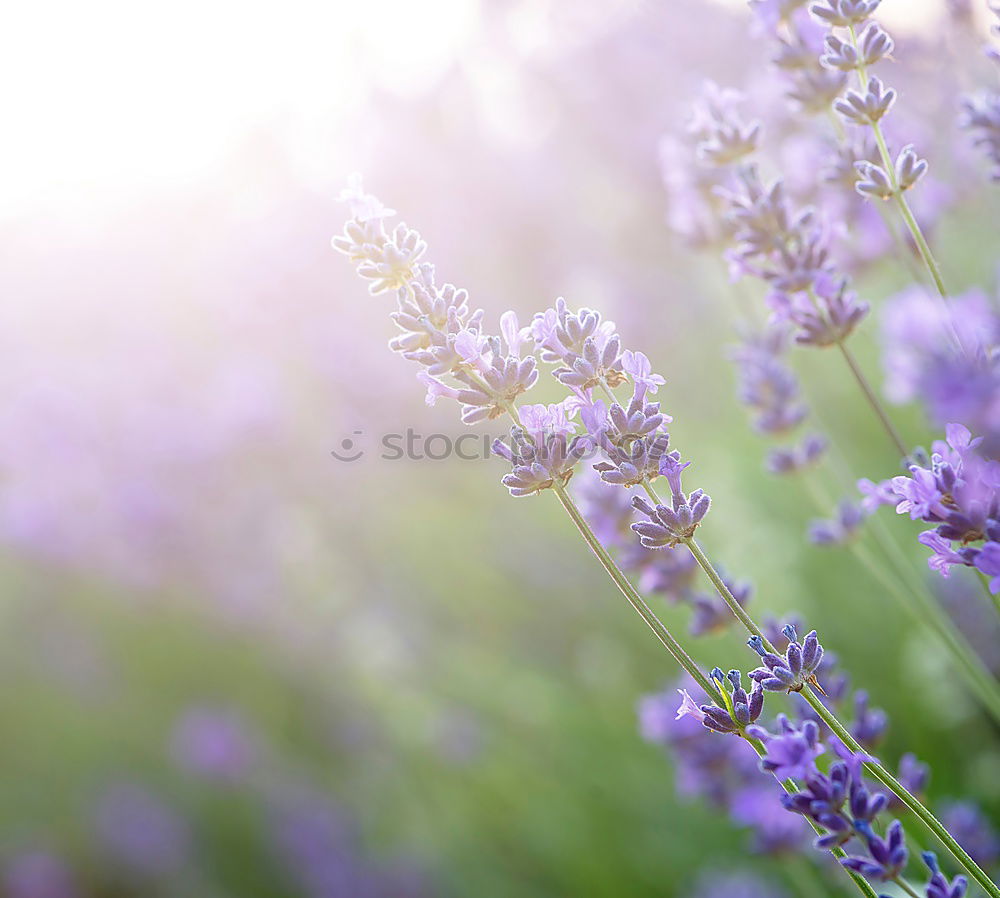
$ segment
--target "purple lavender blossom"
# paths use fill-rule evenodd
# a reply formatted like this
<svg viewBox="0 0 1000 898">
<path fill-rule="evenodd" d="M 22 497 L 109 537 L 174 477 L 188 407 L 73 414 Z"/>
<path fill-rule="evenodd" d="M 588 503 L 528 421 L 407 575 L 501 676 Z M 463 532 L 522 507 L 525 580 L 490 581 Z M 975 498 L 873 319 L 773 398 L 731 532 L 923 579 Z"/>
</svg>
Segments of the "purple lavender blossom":
<svg viewBox="0 0 1000 898">
<path fill-rule="evenodd" d="M 810 542 L 818 546 L 843 546 L 856 538 L 865 519 L 864 510 L 860 505 L 848 500 L 844 500 L 838 505 L 836 516 L 829 520 L 816 520 L 810 524 L 808 533 Z"/>
<path fill-rule="evenodd" d="M 729 627 L 735 619 L 729 606 L 716 594 L 707 594 L 695 593 L 689 599 L 693 612 L 690 627 L 691 636 L 699 636 L 721 631 Z M 731 581 L 723 575 L 724 582 L 739 606 L 745 608 L 752 594 L 751 584 Z"/>
<path fill-rule="evenodd" d="M 828 26 L 841 27 L 854 26 L 864 22 L 875 10 L 882 0 L 821 0 L 810 5 L 809 10 L 812 15 Z"/>
<path fill-rule="evenodd" d="M 962 113 L 959 126 L 971 133 L 973 145 L 979 149 L 991 166 L 991 178 L 995 181 L 1000 181 L 1000 94 L 992 92 L 983 92 L 978 95 L 968 97 L 963 100 Z"/>
<path fill-rule="evenodd" d="M 933 852 L 924 852 L 921 857 L 931 873 L 926 889 L 926 898 L 964 898 L 968 885 L 967 877 L 961 875 L 956 876 L 950 884 L 939 868 L 936 856 Z"/>
<path fill-rule="evenodd" d="M 923 533 L 919 539 L 935 551 L 929 561 L 929 566 L 947 576 L 949 567 L 956 564 L 973 565 L 992 577 L 1000 576 L 1000 552 L 993 547 L 1000 538 L 1000 526 L 996 520 L 1000 512 L 1000 462 L 985 460 L 975 452 L 982 438 L 973 439 L 968 429 L 962 425 L 951 424 L 946 427 L 946 442 L 935 441 L 929 468 L 916 464 L 910 465 L 910 476 L 893 477 L 892 486 L 898 500 L 897 512 L 936 525 L 935 530 Z M 992 591 L 1000 591 L 1000 579 L 991 584 Z M 974 543 L 984 543 L 980 549 Z"/>
<path fill-rule="evenodd" d="M 766 747 L 766 754 L 760 761 L 761 769 L 772 774 L 779 780 L 791 778 L 804 779 L 816 772 L 816 760 L 825 750 L 823 744 L 819 742 L 819 729 L 813 721 L 805 721 L 800 727 L 796 727 L 784 714 L 780 714 L 777 719 L 780 732 L 773 734 L 761 726 L 750 726 L 746 731 L 748 735 L 761 740 Z"/>
<path fill-rule="evenodd" d="M 720 668 L 715 668 L 710 675 L 717 682 L 720 693 L 724 694 L 724 679 L 728 679 L 731 687 L 726 703 L 726 708 L 713 704 L 700 705 L 701 719 L 706 728 L 722 733 L 742 733 L 748 725 L 756 722 L 763 709 L 764 695 L 760 684 L 755 682 L 749 694 L 742 688 L 740 671 L 732 670 L 724 677 Z"/>
<path fill-rule="evenodd" d="M 808 434 L 798 446 L 777 448 L 770 451 L 766 457 L 765 466 L 769 473 L 782 475 L 801 471 L 816 465 L 823 457 L 829 445 L 829 441 L 820 434 Z"/>
<path fill-rule="evenodd" d="M 883 710 L 869 707 L 869 694 L 864 690 L 857 690 L 854 697 L 854 718 L 850 727 L 851 734 L 860 745 L 867 750 L 872 750 L 883 740 L 888 724 L 888 717 Z"/>
<path fill-rule="evenodd" d="M 898 820 L 894 820 L 890 825 L 884 838 L 875 833 L 868 822 L 860 821 L 855 822 L 855 829 L 863 836 L 868 848 L 869 856 L 850 856 L 842 860 L 844 866 L 873 881 L 886 882 L 897 878 L 904 871 L 908 858 L 908 853 L 903 834 L 902 826 Z"/>
<path fill-rule="evenodd" d="M 671 488 L 671 505 L 658 505 L 654 507 L 640 497 L 633 497 L 633 506 L 649 519 L 633 524 L 632 529 L 639 535 L 641 544 L 650 549 L 673 547 L 692 538 L 698 526 L 708 512 L 711 498 L 699 488 L 688 495 L 682 491 L 680 482 L 681 472 L 687 464 L 680 463 L 674 452 L 663 458 L 659 472 L 666 477 Z"/>
<path fill-rule="evenodd" d="M 675 781 L 678 794 L 688 797 L 700 797 L 719 807 L 727 807 L 734 797 L 751 783 L 759 781 L 757 756 L 745 740 L 724 738 L 705 727 L 697 703 L 685 693 L 696 688 L 693 681 L 683 680 L 683 690 L 672 686 L 660 693 L 644 696 L 638 704 L 639 729 L 644 739 L 669 749 L 675 765 Z M 681 693 L 681 706 L 685 713 L 678 711 L 678 693 Z"/>
<path fill-rule="evenodd" d="M 591 440 L 586 437 L 570 438 L 561 428 L 566 416 L 563 406 L 550 406 L 543 414 L 535 415 L 522 409 L 522 423 L 533 430 L 515 427 L 511 429 L 510 445 L 498 439 L 493 443 L 493 452 L 511 463 L 512 471 L 501 479 L 513 497 L 531 496 L 554 486 L 563 487 L 573 475 L 576 465 L 591 449 Z"/>
<path fill-rule="evenodd" d="M 824 651 L 818 640 L 816 630 L 810 631 L 800 645 L 794 626 L 788 624 L 783 631 L 790 642 L 783 657 L 768 651 L 759 636 L 751 636 L 747 644 L 762 657 L 763 666 L 750 672 L 750 678 L 761 683 L 762 687 L 767 691 L 800 692 L 808 683 L 818 688 L 816 673 L 822 661 Z"/>
<path fill-rule="evenodd" d="M 834 102 L 834 108 L 844 119 L 849 124 L 864 126 L 875 125 L 889 112 L 896 99 L 896 91 L 886 87 L 878 77 L 873 76 L 868 79 L 867 89 L 863 93 L 852 89 L 841 99 Z"/>
<path fill-rule="evenodd" d="M 907 790 L 921 798 L 925 793 L 930 776 L 930 769 L 928 765 L 919 761 L 913 753 L 906 753 L 900 759 L 897 777 Z M 906 807 L 894 793 L 889 793 L 889 808 L 895 812 L 900 812 Z"/>
<path fill-rule="evenodd" d="M 770 434 L 784 434 L 797 427 L 809 412 L 800 400 L 800 388 L 796 377 L 781 357 L 788 347 L 787 327 L 778 326 L 769 328 L 761 334 L 748 336 L 731 354 L 740 375 L 739 400 L 755 412 L 754 427 L 760 432 Z"/>
</svg>

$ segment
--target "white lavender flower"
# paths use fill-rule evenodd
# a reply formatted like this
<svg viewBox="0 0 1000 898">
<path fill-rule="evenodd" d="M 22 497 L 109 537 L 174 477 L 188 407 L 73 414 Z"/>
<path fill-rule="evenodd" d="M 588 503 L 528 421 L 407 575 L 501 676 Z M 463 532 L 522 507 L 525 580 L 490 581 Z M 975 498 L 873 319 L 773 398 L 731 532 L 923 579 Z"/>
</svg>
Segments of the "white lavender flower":
<svg viewBox="0 0 1000 898">
<path fill-rule="evenodd" d="M 870 17 L 880 4 L 881 0 L 821 0 L 821 2 L 814 3 L 809 6 L 810 13 L 817 19 L 827 25 L 837 27 L 851 27 L 862 23 Z"/>
<path fill-rule="evenodd" d="M 874 64 L 890 54 L 894 47 L 894 41 L 886 31 L 876 22 L 870 22 L 857 40 L 857 47 L 852 43 L 843 40 L 834 34 L 829 34 L 825 39 L 825 50 L 820 60 L 822 64 L 830 68 L 846 72 L 855 71 Z"/>
<path fill-rule="evenodd" d="M 865 126 L 877 124 L 889 111 L 896 99 L 896 91 L 886 87 L 878 77 L 872 76 L 869 80 L 864 94 L 854 90 L 849 91 L 846 96 L 835 102 L 834 108 L 849 123 Z"/>
</svg>

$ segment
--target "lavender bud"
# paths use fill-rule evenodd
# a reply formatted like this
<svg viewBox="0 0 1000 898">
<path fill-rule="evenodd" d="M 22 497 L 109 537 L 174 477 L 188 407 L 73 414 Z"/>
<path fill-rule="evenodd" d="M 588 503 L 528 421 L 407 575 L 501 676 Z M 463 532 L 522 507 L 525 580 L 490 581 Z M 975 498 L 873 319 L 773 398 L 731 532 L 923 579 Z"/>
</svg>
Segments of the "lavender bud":
<svg viewBox="0 0 1000 898">
<path fill-rule="evenodd" d="M 918 157 L 912 144 L 904 147 L 899 154 L 896 161 L 896 179 L 901 190 L 907 190 L 913 187 L 926 173 L 928 169 L 927 161 Z"/>
<path fill-rule="evenodd" d="M 882 166 L 866 161 L 860 161 L 854 164 L 859 177 L 854 186 L 856 192 L 865 197 L 888 200 L 894 196 L 896 192 L 889 175 Z"/>
<path fill-rule="evenodd" d="M 834 103 L 834 107 L 848 123 L 860 125 L 873 125 L 880 121 L 887 113 L 895 101 L 897 93 L 892 89 L 887 89 L 878 77 L 873 76 L 869 79 L 866 92 L 862 94 L 854 90 L 849 91 L 847 95 Z"/>
<path fill-rule="evenodd" d="M 809 12 L 816 18 L 828 26 L 841 27 L 847 27 L 857 25 L 868 19 L 879 5 L 882 0 L 821 0 L 821 2 L 814 3 L 809 6 Z"/>
</svg>

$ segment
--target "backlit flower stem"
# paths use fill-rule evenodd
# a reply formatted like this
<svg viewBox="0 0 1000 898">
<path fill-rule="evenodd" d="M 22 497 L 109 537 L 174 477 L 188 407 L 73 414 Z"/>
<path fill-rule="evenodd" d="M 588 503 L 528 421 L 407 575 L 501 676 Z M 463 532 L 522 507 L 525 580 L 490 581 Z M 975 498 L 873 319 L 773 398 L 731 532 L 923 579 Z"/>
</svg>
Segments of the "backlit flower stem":
<svg viewBox="0 0 1000 898">
<path fill-rule="evenodd" d="M 712 701 L 718 702 L 719 694 L 709 679 L 702 674 L 696 663 L 687 653 L 641 597 L 607 550 L 601 543 L 564 487 L 554 484 L 553 489 L 563 508 L 614 583 L 675 660 L 701 687 Z M 877 894 L 872 887 L 863 877 L 842 867 L 866 898 L 877 898 Z M 752 738 L 745 739 L 760 757 L 766 756 L 766 749 L 759 740 Z M 786 793 L 793 794 L 798 790 L 793 781 L 779 781 Z M 847 854 L 837 846 L 830 851 L 838 860 Z M 811 821 L 809 821 L 818 834 L 823 832 Z M 655 493 L 650 489 L 651 497 L 657 502 Z"/>
<path fill-rule="evenodd" d="M 862 544 L 851 542 L 848 547 L 869 573 L 891 596 L 905 613 L 921 627 L 927 628 L 944 646 L 969 687 L 996 722 L 1000 724 L 1000 685 L 965 637 L 943 610 L 928 590 L 927 584 L 913 574 L 912 566 L 880 518 L 869 519 L 869 525 L 873 527 L 872 538 L 875 545 L 886 558 L 884 562 L 879 560 Z M 827 509 L 831 503 L 806 471 L 801 481 L 819 510 Z M 885 568 L 891 563 L 897 575 L 893 576 Z M 901 582 L 904 578 L 911 581 L 908 587 Z"/>
<path fill-rule="evenodd" d="M 995 721 L 1000 722 L 1000 693 L 997 682 L 962 635 L 957 632 L 952 622 L 946 617 L 937 604 L 925 594 L 923 588 L 908 590 L 885 571 L 879 561 L 871 555 L 864 546 L 855 543 L 851 547 L 852 552 L 883 587 L 913 619 L 930 628 L 944 644 L 962 672 L 966 681 Z M 920 603 L 919 609 L 913 602 Z"/>
<path fill-rule="evenodd" d="M 937 295 L 945 312 L 950 337 L 960 351 L 971 358 L 972 354 L 963 341 L 955 325 L 948 302 L 949 294 L 944 282 L 940 268 L 900 186 L 895 166 L 889 151 L 880 122 L 876 121 L 870 124 L 884 169 L 889 178 L 893 191 L 893 199 L 905 224 L 911 235 L 918 252 L 934 285 Z M 857 72 L 860 87 L 864 89 L 868 81 L 867 67 L 859 61 Z M 848 30 L 850 41 L 856 52 L 860 52 L 855 26 L 849 25 Z"/>
<path fill-rule="evenodd" d="M 853 353 L 848 347 L 845 339 L 841 338 L 835 343 L 864 397 L 885 431 L 897 452 L 900 460 L 906 457 L 910 453 L 886 410 L 868 381 Z M 812 304 L 820 311 L 820 304 L 813 288 L 810 288 L 807 292 Z"/>
<path fill-rule="evenodd" d="M 645 602 L 599 540 L 564 487 L 559 485 L 553 485 L 553 490 L 563 508 L 614 583 L 662 644 L 677 662 L 698 684 L 714 702 L 720 694 L 711 682 L 700 670 L 695 662 Z"/>
<path fill-rule="evenodd" d="M 921 229 L 903 193 L 899 188 L 895 166 L 888 149 L 880 123 L 875 122 L 871 126 L 883 165 L 894 189 L 894 199 L 902 217 L 913 238 L 919 254 L 941 298 L 946 299 L 948 295 L 940 270 Z M 863 89 L 868 82 L 867 67 L 861 62 L 857 70 L 860 83 Z M 855 50 L 861 55 L 855 27 L 851 24 L 848 28 L 851 43 Z"/>
<path fill-rule="evenodd" d="M 879 420 L 894 446 L 901 460 L 908 455 L 908 449 L 857 362 L 851 350 L 846 346 L 845 341 L 841 340 L 836 344 L 860 389 L 864 395 L 869 405 Z"/>
<path fill-rule="evenodd" d="M 975 862 L 951 835 L 941 822 L 897 779 L 878 762 L 866 762 L 865 767 L 870 774 L 893 792 L 943 845 L 991 898 L 1000 898 L 1000 889 Z M 760 637 L 765 648 L 774 653 L 774 648 L 760 629 L 741 607 L 698 544 L 692 539 L 687 539 L 685 543 L 698 563 L 714 585 L 720 596 L 750 633 Z M 863 748 L 830 710 L 825 706 L 813 687 L 807 685 L 801 693 L 819 717 L 830 729 L 853 753 L 865 753 Z"/>
</svg>

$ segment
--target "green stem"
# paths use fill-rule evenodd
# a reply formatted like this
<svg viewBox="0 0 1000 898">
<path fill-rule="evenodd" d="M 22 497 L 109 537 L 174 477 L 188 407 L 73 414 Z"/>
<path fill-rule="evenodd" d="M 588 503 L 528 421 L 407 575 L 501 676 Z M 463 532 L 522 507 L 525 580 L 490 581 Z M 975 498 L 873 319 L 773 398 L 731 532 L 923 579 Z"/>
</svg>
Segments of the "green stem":
<svg viewBox="0 0 1000 898">
<path fill-rule="evenodd" d="M 894 446 L 901 460 L 908 455 L 908 449 L 857 362 L 853 354 L 844 341 L 838 341 L 836 344 L 872 410 L 879 420 Z"/>
<path fill-rule="evenodd" d="M 945 311 L 951 337 L 963 353 L 970 355 L 955 326 L 947 300 L 949 295 L 939 266 L 898 182 L 895 165 L 890 154 L 880 122 L 871 122 L 871 128 L 874 135 L 883 167 L 889 178 L 893 191 L 893 199 L 905 224 L 911 235 L 918 252 L 936 289 L 939 298 Z M 863 63 L 859 63 L 857 70 L 859 85 L 862 92 L 867 90 L 868 77 L 867 68 Z M 859 46 L 855 26 L 849 25 L 848 30 L 851 43 L 860 56 Z"/>
<path fill-rule="evenodd" d="M 601 543 L 564 487 L 557 484 L 552 487 L 560 503 L 608 574 L 630 604 L 677 662 L 698 684 L 713 701 L 719 698 L 719 693 L 708 678 L 702 673 L 695 662 L 641 597 L 606 549 Z"/>
<path fill-rule="evenodd" d="M 892 880 L 897 885 L 912 898 L 925 898 L 921 894 L 912 887 L 906 880 L 901 877 L 898 877 Z"/>
<path fill-rule="evenodd" d="M 931 812 L 890 773 L 877 760 L 864 764 L 870 774 L 893 792 L 943 845 L 992 898 L 1000 898 L 1000 889 L 972 859 Z M 693 539 L 689 538 L 685 543 L 722 598 L 751 634 L 759 636 L 767 650 L 774 652 L 774 648 L 760 629 L 740 606 L 705 554 Z M 820 718 L 830 729 L 853 753 L 864 753 L 863 749 L 838 719 L 824 704 L 811 686 L 806 686 L 801 693 Z"/>
<path fill-rule="evenodd" d="M 850 876 L 861 892 L 868 898 L 878 898 L 877 894 L 869 883 L 861 876 L 838 863 L 839 867 Z M 799 790 L 793 779 L 779 780 L 775 778 L 785 792 L 790 795 L 794 794 Z M 762 758 L 766 756 L 766 749 L 759 740 L 748 737 L 744 737 L 758 755 Z M 836 846 L 828 850 L 838 861 L 847 856 L 843 848 Z M 817 823 L 810 818 L 806 817 L 808 823 L 818 835 L 823 835 L 824 831 Z"/>
<path fill-rule="evenodd" d="M 877 560 L 861 545 L 854 543 L 850 549 L 881 585 L 916 622 L 931 629 L 947 648 L 969 686 L 996 721 L 1000 723 L 1000 694 L 996 680 L 982 662 L 978 655 L 934 600 L 925 594 L 923 587 L 908 591 L 884 570 Z"/>
</svg>

